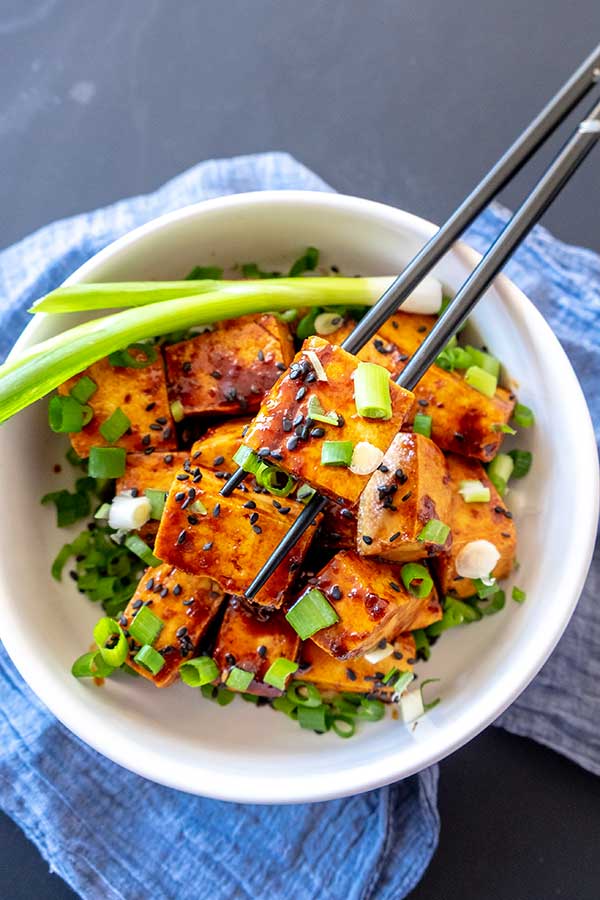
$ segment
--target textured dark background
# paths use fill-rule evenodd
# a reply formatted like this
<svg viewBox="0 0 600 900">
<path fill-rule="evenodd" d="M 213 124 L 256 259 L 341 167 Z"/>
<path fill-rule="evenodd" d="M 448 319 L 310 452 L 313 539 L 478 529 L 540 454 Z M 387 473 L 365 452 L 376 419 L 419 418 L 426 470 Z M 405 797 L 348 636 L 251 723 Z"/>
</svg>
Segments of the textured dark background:
<svg viewBox="0 0 600 900">
<path fill-rule="evenodd" d="M 0 0 L 0 247 L 55 219 L 148 190 L 201 159 L 271 149 L 287 149 L 343 192 L 379 199 L 441 222 L 600 38 L 599 0 L 347 0 L 177 0 Z M 491 729 L 441 765 L 440 803 L 443 825 L 439 851 L 412 900 L 570 898 L 597 900 L 600 881 L 600 782 L 560 757 L 525 740 Z M 72 897 L 11 822 L 0 818 L 0 896 L 15 900 Z M 596 151 L 544 220 L 560 238 L 600 250 L 600 152 Z M 544 160 L 531 166 L 501 198 L 513 207 Z"/>
</svg>

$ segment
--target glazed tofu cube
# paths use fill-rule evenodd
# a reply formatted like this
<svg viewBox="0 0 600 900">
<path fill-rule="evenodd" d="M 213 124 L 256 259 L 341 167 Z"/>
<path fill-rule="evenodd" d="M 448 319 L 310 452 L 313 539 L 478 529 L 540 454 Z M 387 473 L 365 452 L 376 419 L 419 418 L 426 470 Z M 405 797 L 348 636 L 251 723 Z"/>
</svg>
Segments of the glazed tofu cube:
<svg viewBox="0 0 600 900">
<path fill-rule="evenodd" d="M 443 454 L 430 439 L 419 434 L 401 433 L 394 438 L 379 469 L 374 472 L 360 498 L 358 510 L 357 549 L 363 556 L 372 556 L 394 561 L 417 560 L 427 555 L 433 555 L 442 551 L 443 546 L 419 540 L 419 536 L 428 520 L 436 519 L 446 524 L 450 522 L 451 492 L 446 462 Z M 452 538 L 449 534 L 444 546 L 449 546 Z"/>
<path fill-rule="evenodd" d="M 263 609 L 253 609 L 240 598 L 232 597 L 229 601 L 216 641 L 213 657 L 221 672 L 221 680 L 225 684 L 230 670 L 234 666 L 254 674 L 254 678 L 246 692 L 266 696 L 277 696 L 282 692 L 271 686 L 263 683 L 264 676 L 273 662 L 280 658 L 296 661 L 300 645 L 300 641 L 296 633 L 287 622 L 282 610 L 274 610 L 269 613 Z"/>
<path fill-rule="evenodd" d="M 162 630 L 152 646 L 163 656 L 165 663 L 159 672 L 155 675 L 133 659 L 140 648 L 131 637 L 128 664 L 141 675 L 153 682 L 158 687 L 167 687 L 177 679 L 179 666 L 181 662 L 194 656 L 199 643 L 206 633 L 208 627 L 216 615 L 224 598 L 223 592 L 215 581 L 205 576 L 193 576 L 165 564 L 146 570 L 134 595 L 119 620 L 126 632 L 141 608 L 149 608 L 163 623 Z"/>
<path fill-rule="evenodd" d="M 205 332 L 191 339 L 169 346 L 165 350 L 170 400 L 182 402 L 185 415 L 234 414 L 257 411 L 263 396 L 287 367 L 293 356 L 293 343 L 288 327 L 273 316 L 261 315 L 244 317 L 220 323 L 214 331 Z"/>
<path fill-rule="evenodd" d="M 304 593 L 313 588 L 320 590 L 338 615 L 340 621 L 317 632 L 310 639 L 328 654 L 343 660 L 360 656 L 374 647 L 384 638 L 389 640 L 401 631 L 409 629 L 423 602 L 407 592 L 401 581 L 400 566 L 385 562 L 366 559 L 351 551 L 341 551 L 318 573 Z"/>
<path fill-rule="evenodd" d="M 321 546 L 337 550 L 348 549 L 355 549 L 357 541 L 357 518 L 358 508 L 345 502 L 329 501 L 323 512 L 323 516 L 318 537 L 318 541 Z"/>
<path fill-rule="evenodd" d="M 416 661 L 416 650 L 414 640 L 410 633 L 405 633 L 398 636 L 393 642 L 393 653 L 376 663 L 370 663 L 362 656 L 357 657 L 346 663 L 331 656 L 310 640 L 302 643 L 300 656 L 301 660 L 300 669 L 293 678 L 315 684 L 320 690 L 366 694 L 384 699 L 391 699 L 396 679 L 392 676 L 387 684 L 382 683 L 385 677 L 393 668 L 401 672 L 411 672 Z"/>
<path fill-rule="evenodd" d="M 130 426 L 127 432 L 114 442 L 114 446 L 124 447 L 128 451 L 144 451 L 149 454 L 155 451 L 166 451 L 177 447 L 174 425 L 171 415 L 167 395 L 164 365 L 159 349 L 157 360 L 142 368 L 132 368 L 111 365 L 107 358 L 98 361 L 79 375 L 73 377 L 59 387 L 59 394 L 67 395 L 83 375 L 89 377 L 98 387 L 87 402 L 93 411 L 93 418 L 80 432 L 70 434 L 71 443 L 76 453 L 83 458 L 87 458 L 92 447 L 109 445 L 100 432 L 100 426 L 119 408 L 129 420 Z M 144 353 L 130 347 L 129 351 L 133 358 L 145 359 Z"/>
<path fill-rule="evenodd" d="M 414 618 L 409 627 L 410 631 L 426 628 L 443 617 L 443 610 L 435 586 L 429 595 L 420 601 L 420 606 Z"/>
<path fill-rule="evenodd" d="M 415 403 L 407 420 L 412 423 L 416 411 L 432 417 L 432 440 L 444 450 L 488 461 L 497 454 L 504 435 L 496 427 L 508 423 L 515 404 L 515 396 L 500 386 L 492 398 L 488 398 L 467 384 L 461 371 L 449 372 L 433 364 L 414 389 Z M 365 361 L 377 363 L 387 368 L 395 379 L 401 373 L 408 359 L 420 345 L 437 321 L 437 317 L 404 313 L 400 312 L 390 318 L 371 341 L 358 353 L 359 358 Z M 347 323 L 332 338 L 343 339 L 351 332 L 352 326 Z"/>
<path fill-rule="evenodd" d="M 231 473 L 237 468 L 232 458 L 242 442 L 244 429 L 248 427 L 251 419 L 236 418 L 224 422 L 209 429 L 193 446 L 191 452 L 192 461 L 205 468 Z"/>
<path fill-rule="evenodd" d="M 156 453 L 149 455 L 142 453 L 127 453 L 125 474 L 116 481 L 116 494 L 135 489 L 141 496 L 146 489 L 162 490 L 168 492 L 174 477 L 181 467 L 188 454 L 183 452 Z"/>
<path fill-rule="evenodd" d="M 265 455 L 270 454 L 281 468 L 332 498 L 340 498 L 352 504 L 356 502 L 371 474 L 357 474 L 346 467 L 323 465 L 320 460 L 324 441 L 350 442 L 354 447 L 361 442 L 372 445 L 383 453 L 401 427 L 412 406 L 414 395 L 390 382 L 392 413 L 390 420 L 364 418 L 358 415 L 354 399 L 353 376 L 358 364 L 357 358 L 320 337 L 310 337 L 296 357 L 291 371 L 282 376 L 269 393 L 244 438 L 244 444 Z M 315 397 L 325 412 L 334 412 L 341 417 L 341 425 L 324 424 L 310 420 L 308 410 L 310 397 Z M 326 381 L 320 380 L 311 359 L 314 353 L 325 374 Z"/>
<path fill-rule="evenodd" d="M 242 595 L 261 566 L 265 563 L 304 506 L 290 499 L 277 499 L 268 494 L 253 492 L 243 484 L 228 497 L 221 497 L 218 492 L 223 485 L 214 472 L 196 467 L 193 460 L 177 473 L 168 496 L 158 532 L 155 552 L 160 559 L 193 574 L 213 576 L 228 593 Z M 316 523 L 308 529 L 256 597 L 256 603 L 276 607 L 281 605 L 307 551 L 316 529 Z"/>
<path fill-rule="evenodd" d="M 462 549 L 470 542 L 483 539 L 492 543 L 500 554 L 500 559 L 491 574 L 498 579 L 508 577 L 514 568 L 516 549 L 516 528 L 510 512 L 487 476 L 481 463 L 450 454 L 447 458 L 452 490 L 451 524 L 453 540 L 449 550 L 433 560 L 441 592 L 461 597 L 473 596 L 477 591 L 472 580 L 459 576 L 456 570 L 456 560 Z M 490 491 L 490 503 L 467 503 L 459 492 L 460 482 L 466 480 L 480 480 Z"/>
</svg>

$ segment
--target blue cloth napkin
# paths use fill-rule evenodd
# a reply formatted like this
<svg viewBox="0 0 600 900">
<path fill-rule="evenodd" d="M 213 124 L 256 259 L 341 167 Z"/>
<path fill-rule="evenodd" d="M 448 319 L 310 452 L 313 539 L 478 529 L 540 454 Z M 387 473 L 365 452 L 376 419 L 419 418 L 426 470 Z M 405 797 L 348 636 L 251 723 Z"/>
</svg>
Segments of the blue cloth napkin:
<svg viewBox="0 0 600 900">
<path fill-rule="evenodd" d="M 436 847 L 440 825 L 436 806 L 437 766 L 394 786 L 353 798 L 314 805 L 258 807 L 205 800 L 160 787 L 115 766 L 68 733 L 35 698 L 0 647 L 0 804 L 36 845 L 50 864 L 81 896 L 109 900 L 153 897 L 192 900 L 200 890 L 215 900 L 261 896 L 288 897 L 292 884 L 294 899 L 401 900 L 418 882 Z M 29 318 L 25 312 L 31 301 L 57 286 L 81 263 L 119 235 L 157 215 L 195 201 L 241 191 L 288 188 L 331 190 L 325 183 L 287 154 L 274 153 L 202 163 L 179 176 L 151 195 L 126 200 L 105 209 L 52 224 L 0 253 L 0 360 Z M 578 611 L 554 655 L 532 685 L 501 718 L 498 724 L 558 749 L 592 771 L 600 772 L 600 695 L 600 613 L 593 603 L 600 573 L 598 554 Z M 596 425 L 600 425 L 600 402 L 591 389 L 600 372 L 600 258 L 588 251 L 567 247 L 538 227 L 507 270 L 543 311 L 569 353 L 587 390 Z M 482 250 L 506 221 L 507 212 L 496 206 L 479 219 L 467 239 Z M 131 821 L 131 798 L 135 798 L 135 825 Z"/>
</svg>

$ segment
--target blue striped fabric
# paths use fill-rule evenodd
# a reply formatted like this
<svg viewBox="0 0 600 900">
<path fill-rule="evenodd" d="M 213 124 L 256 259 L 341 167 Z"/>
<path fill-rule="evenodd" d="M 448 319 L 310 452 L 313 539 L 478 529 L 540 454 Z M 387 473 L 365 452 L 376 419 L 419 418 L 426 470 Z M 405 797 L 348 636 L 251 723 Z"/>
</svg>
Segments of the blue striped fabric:
<svg viewBox="0 0 600 900">
<path fill-rule="evenodd" d="M 0 803 L 38 847 L 51 866 L 82 896 L 107 900 L 154 897 L 190 900 L 201 892 L 216 900 L 262 896 L 328 900 L 401 900 L 417 883 L 436 848 L 439 826 L 436 803 L 437 767 L 391 787 L 344 800 L 312 805 L 267 808 L 205 800 L 160 787 L 123 770 L 96 754 L 63 728 L 27 688 L 0 647 Z M 159 214 L 199 200 L 242 191 L 285 188 L 331 190 L 325 183 L 287 154 L 273 153 L 202 163 L 179 176 L 154 193 L 47 226 L 0 254 L 0 359 L 4 356 L 28 319 L 25 310 L 32 300 L 57 286 L 86 259 L 120 235 Z M 593 771 L 600 771 L 600 696 L 600 614 L 593 604 L 600 569 L 597 558 L 578 612 L 553 657 L 530 688 L 499 720 L 504 727 L 554 747 Z M 590 391 L 600 371 L 597 321 L 600 308 L 600 259 L 590 252 L 561 245 L 539 227 L 517 255 L 508 272 L 541 308 L 574 360 L 598 424 L 600 420 L 599 398 Z M 504 222 L 507 212 L 496 206 L 481 218 L 468 236 L 471 244 L 482 248 Z M 131 820 L 131 802 L 135 802 L 135 824 Z"/>
</svg>

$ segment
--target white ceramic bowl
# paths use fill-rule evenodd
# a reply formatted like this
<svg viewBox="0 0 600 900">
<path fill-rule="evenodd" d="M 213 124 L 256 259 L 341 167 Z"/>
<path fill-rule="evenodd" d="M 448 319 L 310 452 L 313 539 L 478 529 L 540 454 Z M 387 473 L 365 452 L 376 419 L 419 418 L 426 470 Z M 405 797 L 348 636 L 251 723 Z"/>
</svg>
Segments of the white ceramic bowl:
<svg viewBox="0 0 600 900">
<path fill-rule="evenodd" d="M 421 671 L 442 679 L 438 689 L 444 700 L 411 731 L 389 717 L 375 725 L 367 725 L 350 741 L 304 732 L 284 716 L 240 702 L 219 709 L 182 684 L 162 692 L 142 680 L 118 679 L 100 688 L 70 676 L 71 661 L 87 648 L 99 608 L 80 596 L 68 576 L 61 585 L 51 579 L 48 567 L 66 535 L 55 528 L 53 511 L 39 508 L 42 494 L 74 479 L 71 471 L 53 475 L 53 463 L 64 460 L 65 443 L 48 431 L 44 401 L 22 413 L 0 429 L 0 467 L 4 515 L 0 522 L 0 619 L 3 642 L 23 677 L 52 712 L 79 737 L 112 760 L 152 780 L 193 793 L 229 800 L 256 802 L 293 802 L 340 797 L 390 783 L 423 769 L 455 750 L 488 725 L 518 696 L 551 653 L 576 605 L 590 562 L 598 514 L 598 468 L 593 430 L 581 390 L 562 348 L 532 304 L 505 278 L 498 279 L 475 313 L 477 330 L 520 384 L 520 398 L 537 412 L 537 426 L 518 440 L 535 452 L 532 472 L 513 492 L 520 538 L 518 583 L 528 594 L 522 607 L 509 599 L 502 614 L 446 633 Z M 179 278 L 195 264 L 256 260 L 271 267 L 286 263 L 311 243 L 321 249 L 323 261 L 348 273 L 379 274 L 398 271 L 435 229 L 433 225 L 407 213 L 362 199 L 330 194 L 282 191 L 239 195 L 198 204 L 160 218 L 118 240 L 79 269 L 68 282 Z M 437 268 L 436 273 L 451 290 L 457 288 L 479 257 L 465 246 L 458 246 Z M 39 317 L 29 325 L 14 352 L 65 327 L 65 318 Z"/>
</svg>

